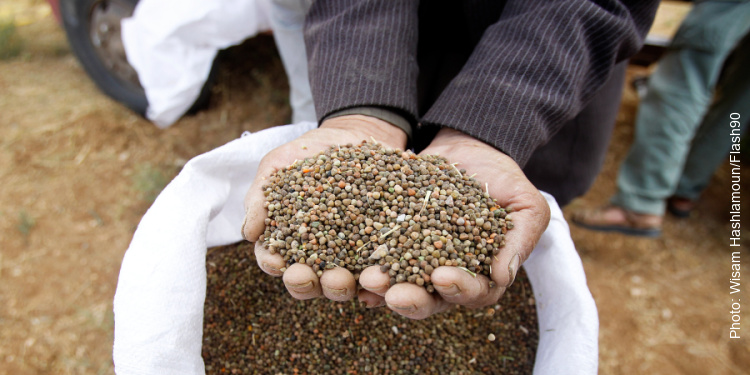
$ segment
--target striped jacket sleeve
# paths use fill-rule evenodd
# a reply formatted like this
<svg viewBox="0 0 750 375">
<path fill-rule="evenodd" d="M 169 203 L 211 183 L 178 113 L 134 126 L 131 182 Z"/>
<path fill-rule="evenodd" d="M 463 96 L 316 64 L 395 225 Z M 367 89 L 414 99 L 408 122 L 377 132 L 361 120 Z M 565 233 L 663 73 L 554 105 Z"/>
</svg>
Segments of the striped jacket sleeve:
<svg viewBox="0 0 750 375">
<path fill-rule="evenodd" d="M 508 0 L 498 20 L 487 28 L 466 64 L 420 119 L 416 105 L 417 1 L 331 1 L 317 0 L 308 16 L 307 35 L 312 89 L 319 117 L 336 110 L 359 105 L 374 105 L 392 108 L 423 124 L 445 126 L 460 130 L 492 145 L 513 157 L 522 167 L 537 147 L 546 143 L 566 121 L 574 117 L 607 79 L 614 64 L 637 52 L 653 19 L 659 1 Z"/>
<path fill-rule="evenodd" d="M 417 80 L 418 68 L 416 59 L 418 26 L 417 21 L 418 1 L 408 0 L 339 0 L 335 1 L 319 0 L 314 2 L 306 18 L 305 36 L 311 87 L 316 108 L 316 113 L 319 120 L 336 111 L 359 106 L 370 106 L 383 107 L 395 110 L 412 122 L 416 122 L 417 106 Z"/>
</svg>

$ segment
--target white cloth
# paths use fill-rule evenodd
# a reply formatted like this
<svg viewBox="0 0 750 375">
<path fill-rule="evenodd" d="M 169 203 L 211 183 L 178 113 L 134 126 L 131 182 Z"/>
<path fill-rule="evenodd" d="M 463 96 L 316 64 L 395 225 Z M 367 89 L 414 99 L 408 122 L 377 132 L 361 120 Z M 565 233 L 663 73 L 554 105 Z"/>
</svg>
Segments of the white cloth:
<svg viewBox="0 0 750 375">
<path fill-rule="evenodd" d="M 267 152 L 315 127 L 314 123 L 302 123 L 297 125 L 281 126 L 250 134 L 191 160 L 177 177 L 167 186 L 144 216 L 124 257 L 114 301 L 115 335 L 113 358 L 117 374 L 178 374 L 182 375 L 205 374 L 201 355 L 203 309 L 206 285 L 205 259 L 207 248 L 237 242 L 242 239 L 240 230 L 244 215 L 243 200 L 256 172 L 259 161 Z M 538 245 L 524 265 L 533 287 L 538 311 L 541 338 L 536 359 L 535 374 L 596 374 L 598 363 L 598 316 L 594 301 L 587 287 L 584 271 L 571 239 L 568 226 L 554 198 L 545 194 L 552 213 L 551 222 Z"/>
<path fill-rule="evenodd" d="M 270 19 L 275 41 L 288 78 L 290 90 L 289 94 L 292 111 L 292 122 L 297 123 L 307 121 L 317 121 L 308 75 L 307 58 L 303 32 L 305 14 L 311 5 L 312 0 L 271 0 Z"/>
<path fill-rule="evenodd" d="M 121 21 L 122 39 L 128 60 L 137 72 L 149 104 L 146 116 L 158 126 L 164 128 L 178 120 L 192 105 L 198 97 L 211 69 L 215 57 L 220 50 L 239 43 L 260 32 L 270 30 L 269 11 L 269 0 L 140 0 L 132 16 Z"/>
</svg>

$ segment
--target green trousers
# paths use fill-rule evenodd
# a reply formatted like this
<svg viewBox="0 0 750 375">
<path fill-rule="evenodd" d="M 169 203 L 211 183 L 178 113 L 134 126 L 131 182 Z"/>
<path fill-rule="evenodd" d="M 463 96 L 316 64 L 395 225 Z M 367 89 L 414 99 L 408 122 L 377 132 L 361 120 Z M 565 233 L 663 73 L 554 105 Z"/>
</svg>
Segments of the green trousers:
<svg viewBox="0 0 750 375">
<path fill-rule="evenodd" d="M 667 197 L 675 195 L 696 200 L 716 169 L 726 157 L 731 144 L 730 113 L 739 113 L 743 129 L 749 125 L 746 119 L 750 116 L 750 37 L 744 37 L 750 29 L 750 1 L 698 1 L 681 25 L 670 46 L 649 81 L 648 92 L 640 103 L 636 121 L 635 139 L 626 158 L 620 168 L 617 181 L 617 193 L 611 198 L 613 204 L 641 213 L 664 215 Z"/>
</svg>

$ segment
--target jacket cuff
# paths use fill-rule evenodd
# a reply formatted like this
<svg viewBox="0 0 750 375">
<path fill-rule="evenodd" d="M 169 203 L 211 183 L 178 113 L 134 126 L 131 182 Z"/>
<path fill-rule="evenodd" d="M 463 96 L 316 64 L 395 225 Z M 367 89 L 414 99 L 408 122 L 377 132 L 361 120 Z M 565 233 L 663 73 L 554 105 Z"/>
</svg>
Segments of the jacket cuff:
<svg viewBox="0 0 750 375">
<path fill-rule="evenodd" d="M 411 143 L 413 131 L 410 122 L 403 116 L 392 110 L 386 108 L 373 106 L 357 106 L 336 111 L 329 114 L 322 119 L 320 123 L 326 120 L 347 115 L 363 115 L 373 117 L 387 122 L 399 128 L 405 132 L 407 136 L 407 143 Z"/>
</svg>

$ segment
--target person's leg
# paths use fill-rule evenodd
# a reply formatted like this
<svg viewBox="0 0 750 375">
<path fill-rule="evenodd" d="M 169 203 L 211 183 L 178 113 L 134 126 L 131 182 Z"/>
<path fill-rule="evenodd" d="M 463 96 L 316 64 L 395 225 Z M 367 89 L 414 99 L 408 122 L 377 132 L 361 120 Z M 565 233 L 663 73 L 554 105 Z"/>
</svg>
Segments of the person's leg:
<svg viewBox="0 0 750 375">
<path fill-rule="evenodd" d="M 692 139 L 711 99 L 712 92 L 724 60 L 747 27 L 742 14 L 735 12 L 737 8 L 744 8 L 749 4 L 703 2 L 696 5 L 679 30 L 670 49 L 660 62 L 649 83 L 650 87 L 640 106 L 636 120 L 636 134 L 634 142 L 619 172 L 617 193 L 611 198 L 611 205 L 597 210 L 581 211 L 574 215 L 573 221 L 585 227 L 597 230 L 612 230 L 629 234 L 655 236 L 659 234 L 666 199 L 674 192 L 686 159 Z"/>
<path fill-rule="evenodd" d="M 289 81 L 290 91 L 290 102 L 292 109 L 292 122 L 297 123 L 303 121 L 317 121 L 308 77 L 307 58 L 303 35 L 303 30 L 305 15 L 311 4 L 311 0 L 271 0 L 271 23 L 274 37 Z"/>
<path fill-rule="evenodd" d="M 715 98 L 702 122 L 689 153 L 682 176 L 675 192 L 675 196 L 695 201 L 707 186 L 716 169 L 725 160 L 734 138 L 743 134 L 747 126 L 735 128 L 730 127 L 730 114 L 735 113 L 741 115 L 740 122 L 746 125 L 750 110 L 750 56 L 750 33 L 748 33 L 737 46 L 725 65 L 724 70 L 717 86 Z"/>
<path fill-rule="evenodd" d="M 672 195 L 696 128 L 710 100 L 709 78 L 715 75 L 714 68 L 721 60 L 702 52 L 687 50 L 679 50 L 666 55 L 651 78 L 648 91 L 640 105 L 636 119 L 635 138 L 628 154 L 620 168 L 617 181 L 618 192 L 611 200 L 613 204 L 635 212 L 662 216 L 666 197 Z"/>
<path fill-rule="evenodd" d="M 654 215 L 663 215 L 667 198 L 674 193 L 690 149 L 690 144 L 710 103 L 715 85 L 724 62 L 740 38 L 746 33 L 749 24 L 750 3 L 712 2 L 697 3 L 680 28 L 670 50 L 660 62 L 649 83 L 650 88 L 640 106 L 636 121 L 636 137 L 630 151 L 621 168 L 618 177 L 618 191 L 612 199 L 613 204 L 635 212 Z"/>
</svg>

